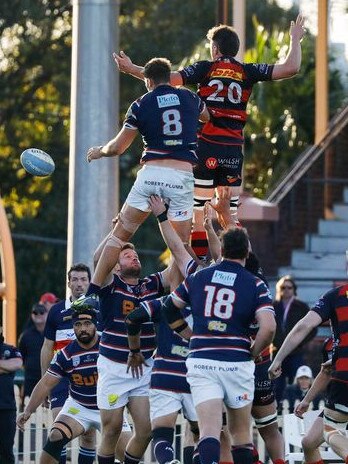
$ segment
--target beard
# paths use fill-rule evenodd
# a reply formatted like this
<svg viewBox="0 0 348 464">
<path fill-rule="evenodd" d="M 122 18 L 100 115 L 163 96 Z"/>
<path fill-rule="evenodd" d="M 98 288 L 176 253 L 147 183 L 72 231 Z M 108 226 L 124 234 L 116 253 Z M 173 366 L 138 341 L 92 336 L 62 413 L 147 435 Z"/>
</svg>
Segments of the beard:
<svg viewBox="0 0 348 464">
<path fill-rule="evenodd" d="M 121 276 L 125 278 L 140 278 L 141 268 L 140 266 L 137 268 L 132 268 L 122 269 L 121 272 Z"/>
<path fill-rule="evenodd" d="M 83 344 L 88 344 L 93 340 L 95 336 L 95 331 L 93 334 L 83 333 L 80 334 L 76 336 L 77 340 Z"/>
</svg>

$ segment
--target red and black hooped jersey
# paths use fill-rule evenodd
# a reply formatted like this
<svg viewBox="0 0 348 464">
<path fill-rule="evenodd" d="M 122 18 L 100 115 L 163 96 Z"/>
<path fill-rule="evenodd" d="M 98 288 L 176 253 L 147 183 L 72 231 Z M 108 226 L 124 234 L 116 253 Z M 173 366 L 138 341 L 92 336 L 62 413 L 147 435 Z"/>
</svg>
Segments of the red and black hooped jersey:
<svg viewBox="0 0 348 464">
<path fill-rule="evenodd" d="M 318 301 L 312 309 L 314 311 L 321 317 L 323 321 L 330 320 L 333 334 L 333 338 L 335 341 L 333 345 L 333 364 L 332 379 L 343 382 L 348 383 L 348 285 L 344 285 L 333 289 L 325 293 Z"/>
<path fill-rule="evenodd" d="M 273 65 L 251 63 L 245 64 L 239 62 L 232 57 L 224 56 L 214 61 L 200 61 L 184 68 L 180 71 L 184 84 L 198 84 L 197 93 L 206 104 L 213 118 L 200 129 L 199 137 L 209 142 L 233 145 L 242 145 L 244 141 L 243 130 L 247 118 L 246 109 L 255 82 L 272 80 Z"/>
</svg>

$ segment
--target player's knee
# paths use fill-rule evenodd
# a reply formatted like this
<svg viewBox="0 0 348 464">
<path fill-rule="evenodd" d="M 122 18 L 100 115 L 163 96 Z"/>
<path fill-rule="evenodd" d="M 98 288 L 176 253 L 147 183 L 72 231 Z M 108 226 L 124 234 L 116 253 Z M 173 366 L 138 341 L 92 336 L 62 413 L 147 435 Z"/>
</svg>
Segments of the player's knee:
<svg viewBox="0 0 348 464">
<path fill-rule="evenodd" d="M 117 218 L 117 222 L 114 230 L 121 229 L 120 232 L 122 232 L 122 228 L 124 231 L 127 236 L 127 238 L 125 235 L 124 239 L 127 240 L 136 232 L 140 225 L 137 221 L 136 221 L 128 214 L 121 211 L 118 215 Z"/>
<path fill-rule="evenodd" d="M 152 430 L 152 437 L 154 442 L 162 440 L 164 440 L 172 444 L 173 443 L 174 435 L 174 428 L 168 427 L 158 427 Z"/>
<path fill-rule="evenodd" d="M 267 427 L 273 424 L 277 424 L 277 413 L 275 412 L 267 416 L 261 417 L 263 418 L 255 418 L 255 425 L 257 429 L 259 429 Z"/>
<path fill-rule="evenodd" d="M 198 423 L 194 421 L 191 421 L 189 422 L 190 428 L 195 440 L 198 436 L 199 438 L 199 430 Z"/>
<path fill-rule="evenodd" d="M 45 445 L 43 448 L 43 450 L 55 459 L 59 461 L 61 453 L 65 445 L 71 441 L 73 435 L 70 427 L 65 424 L 62 424 L 63 428 L 57 427 L 52 427 Z"/>
</svg>

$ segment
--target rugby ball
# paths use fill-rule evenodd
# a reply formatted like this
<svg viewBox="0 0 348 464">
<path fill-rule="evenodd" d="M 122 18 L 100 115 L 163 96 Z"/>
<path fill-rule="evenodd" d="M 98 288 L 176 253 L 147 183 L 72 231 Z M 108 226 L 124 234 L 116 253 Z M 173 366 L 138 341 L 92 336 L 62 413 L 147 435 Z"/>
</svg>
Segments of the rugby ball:
<svg viewBox="0 0 348 464">
<path fill-rule="evenodd" d="M 35 148 L 28 148 L 22 152 L 20 157 L 20 161 L 24 169 L 29 173 L 35 176 L 43 177 L 51 175 L 55 169 L 55 164 L 51 156 L 42 150 Z"/>
</svg>

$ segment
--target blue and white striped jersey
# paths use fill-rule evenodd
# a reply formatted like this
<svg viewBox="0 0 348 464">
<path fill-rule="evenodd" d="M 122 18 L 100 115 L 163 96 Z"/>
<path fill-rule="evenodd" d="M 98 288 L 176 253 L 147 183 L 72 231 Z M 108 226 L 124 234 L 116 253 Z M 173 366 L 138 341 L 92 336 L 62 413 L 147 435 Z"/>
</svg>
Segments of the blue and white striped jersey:
<svg viewBox="0 0 348 464">
<path fill-rule="evenodd" d="M 69 393 L 72 398 L 80 404 L 90 409 L 97 409 L 97 402 L 96 393 L 98 376 L 97 369 L 97 360 L 99 353 L 99 344 L 100 336 L 94 346 L 88 349 L 81 347 L 77 340 L 71 342 L 61 350 L 57 352 L 50 365 L 47 371 L 48 374 L 61 378 L 65 377 L 69 379 Z"/>
<path fill-rule="evenodd" d="M 257 312 L 266 310 L 273 312 L 272 301 L 270 293 L 264 282 L 249 272 L 241 264 L 224 259 L 221 263 L 201 270 L 186 278 L 182 284 L 171 294 L 172 298 L 190 307 L 193 318 L 193 335 L 190 341 L 190 357 L 211 359 L 232 362 L 247 361 L 251 359 L 250 350 L 250 325 L 253 321 Z"/>
<path fill-rule="evenodd" d="M 139 280 L 138 285 L 130 285 L 123 281 L 120 277 L 115 274 L 113 282 L 102 289 L 99 295 L 100 299 L 100 308 L 104 329 L 102 333 L 100 344 L 100 354 L 114 361 L 126 364 L 129 351 L 125 319 L 127 315 L 143 301 L 154 299 L 162 295 L 164 291 L 162 281 L 161 273 L 156 273 Z M 141 350 L 146 360 L 151 357 L 156 346 L 154 326 L 151 321 L 142 325 L 141 342 Z"/>
</svg>

